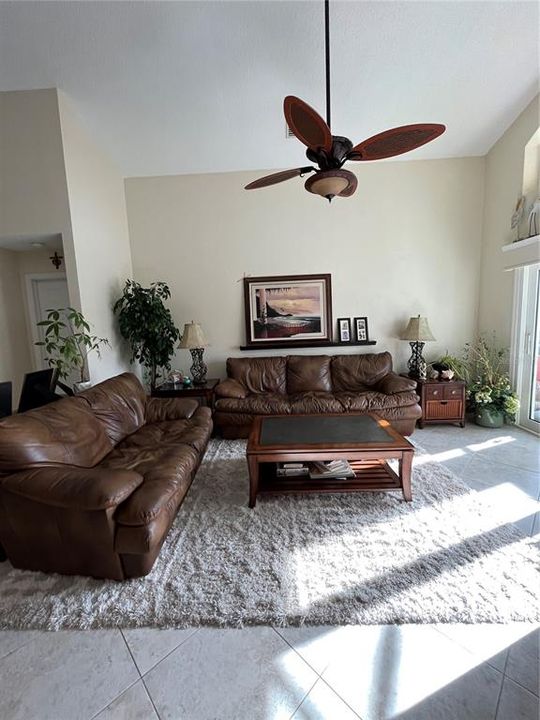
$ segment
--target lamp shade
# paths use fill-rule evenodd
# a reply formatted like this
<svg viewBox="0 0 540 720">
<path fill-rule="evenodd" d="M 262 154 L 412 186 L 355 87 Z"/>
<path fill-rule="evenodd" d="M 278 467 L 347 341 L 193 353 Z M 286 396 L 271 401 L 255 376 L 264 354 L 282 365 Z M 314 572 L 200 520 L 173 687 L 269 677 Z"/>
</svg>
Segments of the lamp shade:
<svg viewBox="0 0 540 720">
<path fill-rule="evenodd" d="M 425 342 L 423 341 L 434 341 L 435 339 L 430 329 L 427 318 L 422 317 L 419 315 L 415 317 L 411 317 L 405 330 L 401 337 L 404 340 Z"/>
<path fill-rule="evenodd" d="M 208 346 L 207 342 L 201 327 L 199 324 L 192 321 L 191 323 L 186 323 L 184 326 L 184 331 L 179 346 L 181 348 L 193 349 L 198 348 L 203 348 Z"/>
</svg>

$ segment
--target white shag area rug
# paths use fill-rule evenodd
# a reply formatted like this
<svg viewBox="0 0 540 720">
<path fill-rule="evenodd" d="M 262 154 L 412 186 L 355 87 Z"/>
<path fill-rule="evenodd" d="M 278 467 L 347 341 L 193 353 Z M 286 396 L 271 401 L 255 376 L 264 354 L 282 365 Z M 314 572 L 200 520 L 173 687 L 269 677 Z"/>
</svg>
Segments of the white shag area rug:
<svg viewBox="0 0 540 720">
<path fill-rule="evenodd" d="M 500 510 L 487 504 L 481 494 L 468 488 L 445 467 L 418 453 L 415 459 L 412 503 L 405 503 L 400 492 L 321 495 L 261 496 L 254 510 L 247 508 L 248 480 L 244 441 L 213 440 L 150 576 L 125 583 L 11 570 L 0 575 L 0 628 L 50 629 L 73 628 L 223 626 L 238 627 L 249 624 L 295 625 L 300 624 L 466 623 L 540 620 L 538 545 L 512 525 L 501 525 Z"/>
</svg>

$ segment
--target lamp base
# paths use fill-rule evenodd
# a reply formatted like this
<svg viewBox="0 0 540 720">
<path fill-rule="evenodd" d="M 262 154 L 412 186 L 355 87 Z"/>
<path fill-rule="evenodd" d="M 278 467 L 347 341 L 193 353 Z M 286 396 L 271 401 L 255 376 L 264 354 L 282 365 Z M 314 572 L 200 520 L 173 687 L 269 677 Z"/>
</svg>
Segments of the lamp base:
<svg viewBox="0 0 540 720">
<path fill-rule="evenodd" d="M 407 365 L 409 370 L 408 375 L 414 379 L 426 379 L 427 375 L 427 364 L 422 354 L 425 343 L 418 341 L 413 341 L 409 343 L 411 347 L 411 356 Z"/>
<path fill-rule="evenodd" d="M 203 385 L 206 383 L 207 375 L 207 367 L 203 360 L 204 348 L 192 348 L 190 350 L 193 361 L 190 371 L 193 381 L 195 385 Z"/>
</svg>

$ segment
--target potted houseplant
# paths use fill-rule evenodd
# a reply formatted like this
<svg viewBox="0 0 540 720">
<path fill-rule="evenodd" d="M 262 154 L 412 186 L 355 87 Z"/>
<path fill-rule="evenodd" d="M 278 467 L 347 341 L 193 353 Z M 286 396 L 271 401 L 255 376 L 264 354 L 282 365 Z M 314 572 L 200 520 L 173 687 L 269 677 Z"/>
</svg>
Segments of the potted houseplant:
<svg viewBox="0 0 540 720">
<path fill-rule="evenodd" d="M 47 319 L 36 323 L 45 329 L 44 340 L 35 344 L 39 346 L 44 346 L 47 354 L 45 360 L 49 366 L 56 369 L 60 379 L 66 379 L 76 372 L 79 380 L 73 383 L 75 391 L 79 392 L 90 387 L 87 358 L 90 352 L 95 352 L 100 358 L 100 347 L 109 344 L 108 340 L 91 334 L 91 328 L 81 312 L 71 307 L 56 309 L 47 310 Z"/>
<path fill-rule="evenodd" d="M 436 362 L 432 363 L 431 366 L 438 374 L 439 379 L 444 379 L 449 380 L 454 379 L 467 380 L 468 376 L 467 365 L 462 359 L 448 353 L 448 350 L 447 353 L 439 358 Z"/>
<path fill-rule="evenodd" d="M 170 360 L 175 350 L 175 344 L 180 340 L 180 333 L 174 323 L 169 309 L 165 307 L 164 301 L 170 297 L 170 291 L 166 282 L 154 282 L 147 288 L 132 280 L 127 280 L 122 295 L 116 302 L 113 308 L 118 317 L 120 331 L 122 335 L 130 344 L 132 353 L 131 361 L 138 360 L 143 364 L 149 373 L 151 390 L 155 388 L 162 369 L 170 370 Z"/>
<path fill-rule="evenodd" d="M 507 369 L 507 349 L 498 347 L 494 335 L 490 343 L 486 338 L 481 336 L 474 342 L 466 345 L 467 364 L 470 378 L 467 388 L 467 397 L 471 408 L 474 412 L 476 424 L 485 427 L 501 427 L 505 421 L 514 422 L 519 406 L 519 401 L 516 393 L 512 390 Z"/>
</svg>

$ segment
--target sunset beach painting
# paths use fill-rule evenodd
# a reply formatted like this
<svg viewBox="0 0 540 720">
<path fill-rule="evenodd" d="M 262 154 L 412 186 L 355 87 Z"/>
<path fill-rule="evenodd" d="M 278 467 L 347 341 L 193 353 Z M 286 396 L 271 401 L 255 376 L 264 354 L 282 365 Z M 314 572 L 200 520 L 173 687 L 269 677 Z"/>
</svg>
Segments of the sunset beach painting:
<svg viewBox="0 0 540 720">
<path fill-rule="evenodd" d="M 280 343 L 293 344 L 297 342 L 330 340 L 331 322 L 331 292 L 329 275 L 245 278 L 246 332 L 248 344 Z"/>
</svg>

